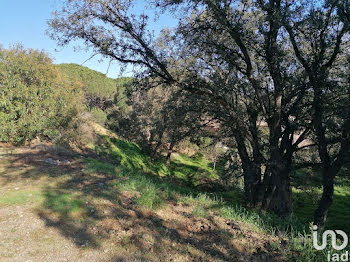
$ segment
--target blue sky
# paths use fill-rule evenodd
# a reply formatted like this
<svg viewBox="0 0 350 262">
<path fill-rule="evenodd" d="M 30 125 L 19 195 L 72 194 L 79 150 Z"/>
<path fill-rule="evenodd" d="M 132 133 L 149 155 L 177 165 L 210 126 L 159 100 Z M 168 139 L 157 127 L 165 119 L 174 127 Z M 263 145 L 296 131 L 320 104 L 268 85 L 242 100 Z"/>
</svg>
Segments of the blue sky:
<svg viewBox="0 0 350 262">
<path fill-rule="evenodd" d="M 47 51 L 54 60 L 54 63 L 74 63 L 81 64 L 89 58 L 93 54 L 89 51 L 86 52 L 82 50 L 77 52 L 74 51 L 74 46 L 77 46 L 79 43 L 72 44 L 65 48 L 57 47 L 56 43 L 46 35 L 46 30 L 48 29 L 47 22 L 50 18 L 53 11 L 60 8 L 62 0 L 1 0 L 0 9 L 0 44 L 7 49 L 11 45 L 20 43 L 27 48 L 33 48 Z M 96 57 L 83 64 L 86 66 L 103 73 L 107 73 L 108 61 L 98 62 L 102 57 Z M 164 26 L 174 26 L 177 22 L 168 15 L 164 15 L 155 23 L 151 24 L 153 31 L 158 32 Z M 119 77 L 119 66 L 114 62 L 109 70 L 108 77 Z M 143 1 L 139 0 L 140 3 L 136 5 L 136 9 L 143 10 Z M 124 75 L 128 75 L 127 71 Z"/>
</svg>

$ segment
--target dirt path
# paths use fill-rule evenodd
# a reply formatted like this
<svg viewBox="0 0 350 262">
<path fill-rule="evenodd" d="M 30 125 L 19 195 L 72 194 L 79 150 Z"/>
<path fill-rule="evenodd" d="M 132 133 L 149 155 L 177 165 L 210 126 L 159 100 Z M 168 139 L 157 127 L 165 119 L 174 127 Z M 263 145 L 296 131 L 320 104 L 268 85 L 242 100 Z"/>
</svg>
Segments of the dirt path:
<svg viewBox="0 0 350 262">
<path fill-rule="evenodd" d="M 108 243 L 104 243 L 97 249 L 92 249 L 86 248 L 83 243 L 80 246 L 75 243 L 73 238 L 68 238 L 63 235 L 59 227 L 51 225 L 40 216 L 41 209 L 40 208 L 44 200 L 42 195 L 44 187 L 53 183 L 55 179 L 49 176 L 55 173 L 60 174 L 59 166 L 53 167 L 49 165 L 44 165 L 39 160 L 48 159 L 48 154 L 35 150 L 30 150 L 27 148 L 0 148 L 0 261 L 34 261 L 117 261 L 119 256 L 121 261 L 133 260 L 128 258 L 128 254 L 124 254 L 118 250 L 114 250 Z M 45 174 L 49 172 L 52 174 Z"/>
</svg>

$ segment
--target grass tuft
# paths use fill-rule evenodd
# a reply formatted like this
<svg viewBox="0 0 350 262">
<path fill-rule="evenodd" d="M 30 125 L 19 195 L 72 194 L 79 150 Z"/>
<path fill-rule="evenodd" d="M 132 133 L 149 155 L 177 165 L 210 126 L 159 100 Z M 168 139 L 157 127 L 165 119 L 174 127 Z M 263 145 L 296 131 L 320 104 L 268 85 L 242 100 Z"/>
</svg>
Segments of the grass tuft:
<svg viewBox="0 0 350 262">
<path fill-rule="evenodd" d="M 161 197 L 161 192 L 154 184 L 150 183 L 144 187 L 140 190 L 141 195 L 140 197 L 136 199 L 136 203 L 144 207 L 154 209 L 159 208 L 164 201 L 164 198 Z"/>
</svg>

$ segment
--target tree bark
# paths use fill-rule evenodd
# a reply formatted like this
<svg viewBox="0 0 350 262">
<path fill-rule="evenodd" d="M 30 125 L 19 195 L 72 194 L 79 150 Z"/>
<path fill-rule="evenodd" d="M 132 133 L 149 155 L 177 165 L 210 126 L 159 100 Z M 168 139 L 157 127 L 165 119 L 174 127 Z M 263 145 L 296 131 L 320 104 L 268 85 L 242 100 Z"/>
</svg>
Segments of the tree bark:
<svg viewBox="0 0 350 262">
<path fill-rule="evenodd" d="M 169 147 L 168 150 L 166 158 L 166 165 L 167 167 L 170 166 L 171 161 L 171 157 L 173 150 L 174 144 L 175 143 L 171 142 Z"/>
<path fill-rule="evenodd" d="M 239 130 L 234 130 L 235 137 L 238 147 L 238 152 L 242 162 L 243 175 L 244 179 L 244 184 L 245 198 L 248 206 L 255 207 L 257 202 L 259 190 L 261 182 L 261 173 L 260 169 L 254 162 L 254 160 L 250 159 L 244 140 L 244 137 Z"/>
<path fill-rule="evenodd" d="M 284 218 L 290 216 L 292 212 L 292 192 L 290 182 L 290 170 L 284 167 L 277 170 L 272 170 L 271 176 L 270 183 L 265 194 L 263 201 L 263 209 L 266 210 L 271 211 L 275 213 L 280 217 Z"/>
<path fill-rule="evenodd" d="M 321 230 L 324 226 L 327 218 L 328 212 L 329 209 L 333 202 L 334 188 L 334 178 L 336 174 L 330 169 L 328 170 L 323 170 L 323 192 L 320 200 L 319 200 L 317 208 L 314 213 L 314 225 L 317 225 Z"/>
</svg>

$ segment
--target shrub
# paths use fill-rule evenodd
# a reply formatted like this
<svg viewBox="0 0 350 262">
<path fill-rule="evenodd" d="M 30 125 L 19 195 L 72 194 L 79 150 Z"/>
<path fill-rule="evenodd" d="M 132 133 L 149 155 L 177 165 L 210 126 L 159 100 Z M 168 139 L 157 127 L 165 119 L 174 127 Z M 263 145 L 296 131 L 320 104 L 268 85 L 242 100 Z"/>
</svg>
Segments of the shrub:
<svg viewBox="0 0 350 262">
<path fill-rule="evenodd" d="M 63 78 L 56 65 L 53 65 L 51 60 L 45 52 L 29 49 L 25 49 L 20 45 L 8 50 L 4 49 L 0 49 L 0 141 L 21 144 L 38 136 L 49 138 L 57 137 L 61 130 L 67 127 L 72 118 L 77 114 L 80 109 L 81 102 L 81 95 L 80 88 L 74 83 Z"/>
<path fill-rule="evenodd" d="M 92 116 L 92 117 L 96 122 L 97 123 L 103 126 L 104 126 L 107 120 L 107 115 L 102 109 L 96 108 L 92 108 L 90 112 Z"/>
<path fill-rule="evenodd" d="M 74 151 L 86 150 L 87 148 L 92 149 L 98 140 L 98 137 L 95 128 L 94 124 L 94 120 L 90 114 L 84 111 L 72 118 L 69 124 L 53 142 L 57 145 L 62 146 L 66 148 L 70 148 L 76 150 Z"/>
</svg>

